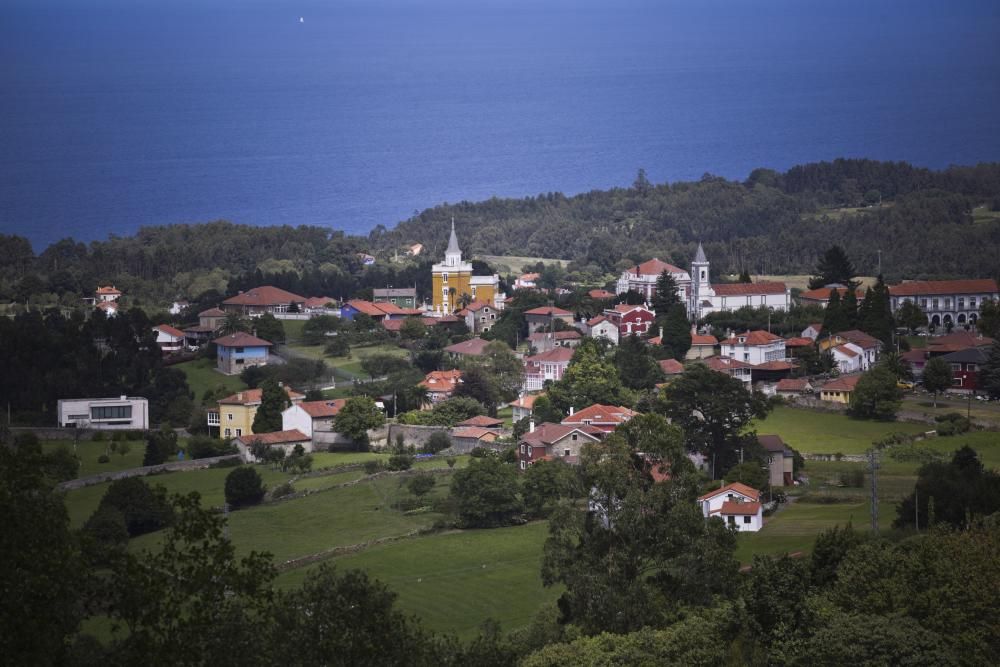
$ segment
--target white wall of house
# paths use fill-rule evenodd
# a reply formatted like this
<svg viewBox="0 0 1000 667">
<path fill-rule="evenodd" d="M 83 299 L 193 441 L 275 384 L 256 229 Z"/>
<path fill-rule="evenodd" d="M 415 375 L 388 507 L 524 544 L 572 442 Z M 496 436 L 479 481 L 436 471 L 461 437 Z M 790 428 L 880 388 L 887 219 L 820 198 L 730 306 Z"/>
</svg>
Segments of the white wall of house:
<svg viewBox="0 0 1000 667">
<path fill-rule="evenodd" d="M 785 359 L 786 355 L 785 344 L 783 340 L 776 340 L 764 345 L 721 344 L 721 355 L 755 365 L 771 361 Z"/>
<path fill-rule="evenodd" d="M 605 320 L 590 329 L 589 335 L 594 338 L 604 337 L 616 345 L 619 341 L 619 334 L 618 327 L 613 323 L 607 320 Z"/>
<path fill-rule="evenodd" d="M 762 508 L 758 507 L 756 514 L 748 515 L 727 515 L 721 517 L 728 526 L 733 526 L 740 532 L 757 532 L 763 527 Z"/>
<path fill-rule="evenodd" d="M 282 430 L 291 430 L 296 429 L 311 438 L 313 435 L 313 419 L 300 405 L 293 405 L 282 412 Z"/>
<path fill-rule="evenodd" d="M 117 398 L 100 398 L 66 399 L 59 400 L 57 404 L 57 417 L 59 426 L 107 430 L 122 429 L 144 430 L 149 428 L 148 403 L 147 398 L 121 396 Z"/>
<path fill-rule="evenodd" d="M 733 489 L 727 489 L 725 492 L 721 492 L 713 496 L 708 497 L 701 501 L 703 515 L 707 518 L 718 514 L 721 509 L 724 502 L 730 501 L 753 502 L 753 499 Z"/>
<path fill-rule="evenodd" d="M 842 373 L 852 373 L 862 370 L 864 357 L 864 350 L 858 346 L 852 343 L 847 343 L 843 345 L 855 353 L 855 357 L 850 355 L 837 348 L 832 348 L 834 360 Z"/>
</svg>

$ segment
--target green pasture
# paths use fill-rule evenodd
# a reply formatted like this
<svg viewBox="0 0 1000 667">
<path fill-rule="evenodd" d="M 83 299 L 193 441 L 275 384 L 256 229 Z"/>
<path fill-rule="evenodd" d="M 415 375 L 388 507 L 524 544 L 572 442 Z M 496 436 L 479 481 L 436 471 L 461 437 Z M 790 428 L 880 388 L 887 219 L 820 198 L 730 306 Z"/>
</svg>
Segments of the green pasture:
<svg viewBox="0 0 1000 667">
<path fill-rule="evenodd" d="M 916 434 L 930 429 L 927 425 L 902 422 L 884 422 L 853 419 L 840 413 L 830 413 L 783 406 L 778 406 L 765 419 L 755 422 L 754 427 L 758 434 L 777 434 L 789 445 L 801 453 L 820 454 L 863 454 L 873 443 L 893 433 Z"/>
<path fill-rule="evenodd" d="M 227 376 L 215 370 L 216 365 L 214 360 L 200 358 L 175 365 L 175 368 L 185 373 L 189 387 L 194 394 L 194 400 L 200 403 L 203 396 L 207 390 L 214 390 L 220 386 L 225 388 L 231 394 L 248 388 L 237 376 Z"/>
<path fill-rule="evenodd" d="M 543 588 L 540 577 L 542 547 L 547 536 L 547 522 L 538 522 L 522 526 L 498 529 L 448 532 L 373 547 L 362 552 L 338 558 L 331 562 L 339 568 L 365 570 L 399 595 L 397 604 L 404 612 L 418 616 L 427 629 L 455 634 L 464 639 L 474 635 L 484 620 L 492 618 L 500 622 L 505 632 L 527 625 L 541 605 L 554 600 L 561 591 Z M 300 585 L 315 565 L 281 574 L 276 584 L 283 589 Z"/>
<path fill-rule="evenodd" d="M 88 433 L 74 448 L 73 440 L 48 440 L 42 441 L 43 451 L 48 452 L 61 448 L 67 448 L 71 453 L 75 451 L 80 463 L 78 477 L 86 477 L 103 473 L 108 473 L 142 466 L 142 462 L 145 451 L 145 441 L 128 441 L 129 451 L 124 456 L 110 451 L 110 433 L 105 433 L 106 441 L 92 442 Z M 98 457 L 107 453 L 110 459 L 107 463 L 98 463 Z M 114 443 L 118 445 L 123 443 Z"/>
</svg>

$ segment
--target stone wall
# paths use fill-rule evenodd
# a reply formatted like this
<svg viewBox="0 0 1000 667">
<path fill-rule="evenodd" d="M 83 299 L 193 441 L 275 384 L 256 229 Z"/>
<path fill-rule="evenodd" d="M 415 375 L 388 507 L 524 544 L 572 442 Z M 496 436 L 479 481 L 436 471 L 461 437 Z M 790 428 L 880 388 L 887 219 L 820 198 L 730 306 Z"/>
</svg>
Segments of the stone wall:
<svg viewBox="0 0 1000 667">
<path fill-rule="evenodd" d="M 428 441 L 433 433 L 440 432 L 448 433 L 449 429 L 443 426 L 426 426 L 395 424 L 389 424 L 387 442 L 389 446 L 394 446 L 396 441 L 397 435 L 402 434 L 404 439 L 404 446 L 411 446 L 420 451 Z"/>
<path fill-rule="evenodd" d="M 222 461 L 239 458 L 238 454 L 224 456 L 172 462 L 158 465 L 135 468 L 104 473 L 67 481 L 59 484 L 57 488 L 64 490 L 70 490 L 136 476 L 144 476 L 166 472 L 202 469 L 209 467 L 213 464 Z"/>
</svg>

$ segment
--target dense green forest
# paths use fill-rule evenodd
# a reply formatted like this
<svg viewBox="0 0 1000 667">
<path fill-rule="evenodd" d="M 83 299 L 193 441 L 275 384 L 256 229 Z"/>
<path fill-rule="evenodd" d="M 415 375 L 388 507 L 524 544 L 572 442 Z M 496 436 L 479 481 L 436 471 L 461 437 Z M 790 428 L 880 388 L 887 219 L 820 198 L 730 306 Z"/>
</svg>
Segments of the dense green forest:
<svg viewBox="0 0 1000 667">
<path fill-rule="evenodd" d="M 0 301 L 77 304 L 99 284 L 114 283 L 133 299 L 132 305 L 162 305 L 178 298 L 193 300 L 210 291 L 225 294 L 265 280 L 312 296 L 351 297 L 370 287 L 415 285 L 424 293 L 431 263 L 440 259 L 454 217 L 464 253 L 547 257 L 571 260 L 570 270 L 597 280 L 606 278 L 630 264 L 654 256 L 687 267 L 698 242 L 703 242 L 714 273 L 807 274 L 816 266 L 818 256 L 833 243 L 844 247 L 862 276 L 876 273 L 879 249 L 887 282 L 910 278 L 996 277 L 1000 271 L 1000 162 L 933 171 L 903 163 L 842 159 L 793 167 L 784 173 L 755 169 L 743 183 L 706 175 L 700 181 L 652 184 L 641 170 L 632 186 L 569 196 L 554 192 L 533 197 L 444 204 L 426 210 L 390 229 L 379 226 L 366 238 L 318 227 L 254 227 L 226 222 L 144 227 L 135 235 L 85 243 L 66 238 L 37 253 L 23 236 L 0 234 Z M 404 249 L 415 243 L 424 244 L 425 252 L 417 257 L 406 257 Z M 377 256 L 374 266 L 361 263 L 363 252 Z"/>
</svg>

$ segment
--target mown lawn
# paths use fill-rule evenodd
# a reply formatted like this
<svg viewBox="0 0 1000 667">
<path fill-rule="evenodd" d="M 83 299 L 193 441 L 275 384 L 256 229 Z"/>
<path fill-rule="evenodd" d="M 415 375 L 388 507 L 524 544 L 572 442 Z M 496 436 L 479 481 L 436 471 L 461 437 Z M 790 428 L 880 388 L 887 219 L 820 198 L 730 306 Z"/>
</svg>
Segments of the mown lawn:
<svg viewBox="0 0 1000 667">
<path fill-rule="evenodd" d="M 109 453 L 110 459 L 108 463 L 98 463 L 98 458 L 108 452 L 111 444 L 110 440 L 95 442 L 88 439 L 80 440 L 76 448 L 76 454 L 80 461 L 80 466 L 78 477 L 87 477 L 93 475 L 138 467 L 142 466 L 142 461 L 145 451 L 145 441 L 128 441 L 129 451 L 123 456 L 117 453 Z M 74 445 L 72 440 L 47 440 L 42 442 L 43 450 L 47 452 L 64 447 L 73 453 Z M 123 444 L 115 442 L 116 446 Z M 110 433 L 105 435 L 110 438 Z"/>
<path fill-rule="evenodd" d="M 230 393 L 235 393 L 247 388 L 238 376 L 227 376 L 215 371 L 215 361 L 211 359 L 197 359 L 173 366 L 185 373 L 188 385 L 194 394 L 194 400 L 199 403 L 207 390 L 214 390 L 220 386 L 225 388 Z"/>
<path fill-rule="evenodd" d="M 475 635 L 483 621 L 491 617 L 500 622 L 503 630 L 508 631 L 527 625 L 541 605 L 555 600 L 562 591 L 558 588 L 547 589 L 542 586 L 540 575 L 542 547 L 547 536 L 547 522 L 537 522 L 523 526 L 489 530 L 476 530 L 435 534 L 375 547 L 331 561 L 339 568 L 357 568 L 365 570 L 399 595 L 397 604 L 404 612 L 418 616 L 427 628 L 435 631 L 455 634 L 464 639 Z M 281 574 L 276 585 L 283 588 L 299 586 L 315 565 Z"/>
<path fill-rule="evenodd" d="M 753 423 L 758 434 L 777 434 L 789 445 L 802 453 L 819 454 L 863 454 L 874 442 L 894 433 L 914 434 L 929 430 L 927 425 L 902 422 L 883 422 L 852 419 L 842 414 L 779 406 L 774 409 L 766 419 Z"/>
</svg>

